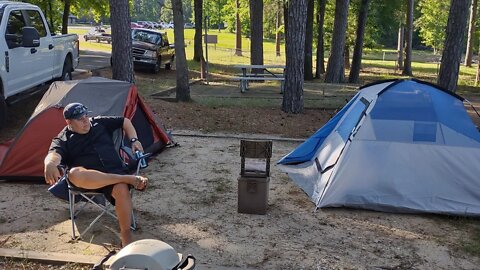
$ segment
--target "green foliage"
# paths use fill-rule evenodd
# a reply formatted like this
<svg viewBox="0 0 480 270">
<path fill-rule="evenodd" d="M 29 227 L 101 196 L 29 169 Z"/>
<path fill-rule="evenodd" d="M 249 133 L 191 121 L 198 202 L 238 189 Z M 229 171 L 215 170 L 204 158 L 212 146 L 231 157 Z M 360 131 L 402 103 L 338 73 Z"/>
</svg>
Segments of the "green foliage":
<svg viewBox="0 0 480 270">
<path fill-rule="evenodd" d="M 364 44 L 366 48 L 372 48 L 392 47 L 396 45 L 397 41 L 397 36 L 399 25 L 404 22 L 405 18 L 404 19 L 403 6 L 406 1 L 394 1 L 374 0 L 370 0 L 369 5 L 368 17 L 365 31 Z"/>
<path fill-rule="evenodd" d="M 78 17 L 78 18 L 85 17 L 97 23 L 103 22 L 107 22 L 110 15 L 109 2 L 108 0 L 85 0 L 83 1 L 71 1 L 72 4 L 70 13 Z"/>
<path fill-rule="evenodd" d="M 210 23 L 209 28 L 213 28 L 224 27 L 225 17 L 223 6 L 227 5 L 228 0 L 204 0 L 203 3 L 203 15 L 209 17 Z"/>
<path fill-rule="evenodd" d="M 434 51 L 443 49 L 443 45 L 445 38 L 445 31 L 447 23 L 448 17 L 448 12 L 450 4 L 450 0 L 421 0 L 418 7 L 420 11 L 421 15 L 415 22 L 415 26 L 419 29 L 420 36 L 425 44 L 434 48 Z"/>
<path fill-rule="evenodd" d="M 227 24 L 227 30 L 232 33 L 236 31 L 236 0 L 228 0 L 226 4 L 223 8 L 223 13 L 225 14 L 224 19 Z M 240 3 L 239 13 L 242 35 L 248 35 L 250 32 L 249 8 L 249 0 L 240 0 L 239 5 Z"/>
<path fill-rule="evenodd" d="M 132 21 L 153 21 L 157 22 L 160 20 L 161 12 L 164 8 L 163 9 L 163 4 L 170 1 L 145 0 L 144 0 L 133 0 L 131 3 L 131 17 Z"/>
</svg>

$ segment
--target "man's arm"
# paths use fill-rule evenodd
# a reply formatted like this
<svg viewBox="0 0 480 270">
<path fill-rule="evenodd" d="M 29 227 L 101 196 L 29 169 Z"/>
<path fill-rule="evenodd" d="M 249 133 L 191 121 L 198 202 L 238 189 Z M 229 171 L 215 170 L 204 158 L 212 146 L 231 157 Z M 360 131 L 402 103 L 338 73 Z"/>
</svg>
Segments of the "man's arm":
<svg viewBox="0 0 480 270">
<path fill-rule="evenodd" d="M 136 131 L 132 123 L 129 118 L 124 118 L 123 125 L 123 129 L 127 137 L 127 138 L 132 139 L 134 138 L 137 139 L 136 141 L 132 143 L 131 147 L 134 152 L 138 150 L 139 151 L 144 152 L 143 147 L 140 141 L 138 141 L 138 139 Z"/>
<path fill-rule="evenodd" d="M 61 162 L 61 156 L 57 153 L 53 151 L 49 152 L 44 161 L 44 170 L 45 180 L 49 185 L 53 185 L 54 184 L 60 179 L 61 175 L 59 171 L 58 166 Z"/>
</svg>

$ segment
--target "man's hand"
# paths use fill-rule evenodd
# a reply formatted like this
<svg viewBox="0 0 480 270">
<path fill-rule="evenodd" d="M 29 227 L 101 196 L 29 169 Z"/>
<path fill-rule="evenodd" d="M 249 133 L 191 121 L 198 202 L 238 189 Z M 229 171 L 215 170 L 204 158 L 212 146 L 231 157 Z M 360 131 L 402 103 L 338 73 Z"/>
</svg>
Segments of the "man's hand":
<svg viewBox="0 0 480 270">
<path fill-rule="evenodd" d="M 136 140 L 138 141 L 133 142 L 131 145 L 133 153 L 136 153 L 134 152 L 139 151 L 143 153 L 144 152 L 143 147 L 140 141 Z"/>
<path fill-rule="evenodd" d="M 45 180 L 49 185 L 53 185 L 54 184 L 60 179 L 61 175 L 61 174 L 57 166 L 61 163 L 61 156 L 55 152 L 50 152 L 46 157 L 44 161 L 44 172 Z"/>
<path fill-rule="evenodd" d="M 44 170 L 45 180 L 49 185 L 53 185 L 54 184 L 60 179 L 61 175 L 59 170 L 57 166 L 52 162 L 50 162 L 46 164 Z"/>
</svg>

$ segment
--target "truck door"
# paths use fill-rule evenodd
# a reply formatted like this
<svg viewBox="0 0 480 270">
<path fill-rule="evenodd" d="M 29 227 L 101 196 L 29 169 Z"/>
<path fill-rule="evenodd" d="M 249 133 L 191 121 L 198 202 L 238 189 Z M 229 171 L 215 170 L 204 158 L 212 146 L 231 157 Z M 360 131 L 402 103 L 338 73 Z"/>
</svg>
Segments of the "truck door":
<svg viewBox="0 0 480 270">
<path fill-rule="evenodd" d="M 41 18 L 39 12 L 35 10 L 24 11 L 20 10 L 11 10 L 9 14 L 5 31 L 6 35 L 14 35 L 17 37 L 15 41 L 10 40 L 6 41 L 8 49 L 4 54 L 6 62 L 8 62 L 7 69 L 6 81 L 8 88 L 13 90 L 8 95 L 12 95 L 51 79 L 52 78 L 53 54 L 53 50 L 49 50 L 46 40 L 47 33 L 43 22 L 38 26 L 34 25 L 40 35 L 40 46 L 35 48 L 28 48 L 22 47 L 22 39 L 23 27 L 28 26 L 30 21 L 29 14 Z"/>
<path fill-rule="evenodd" d="M 51 80 L 53 78 L 54 72 L 55 57 L 54 52 L 55 54 L 53 39 L 50 33 L 48 33 L 47 27 L 45 24 L 46 21 L 43 17 L 42 13 L 37 10 L 25 10 L 27 21 L 28 26 L 33 27 L 39 32 L 40 40 L 40 46 L 36 48 L 36 52 L 30 55 L 34 57 L 35 73 L 35 79 L 37 84 L 43 82 Z M 63 68 L 63 59 L 56 65 L 62 65 Z"/>
<path fill-rule="evenodd" d="M 162 56 L 162 61 L 165 63 L 170 61 L 172 57 L 172 50 L 170 50 L 169 46 L 170 46 L 167 35 L 162 34 L 161 36 L 162 38 L 161 44 Z"/>
</svg>

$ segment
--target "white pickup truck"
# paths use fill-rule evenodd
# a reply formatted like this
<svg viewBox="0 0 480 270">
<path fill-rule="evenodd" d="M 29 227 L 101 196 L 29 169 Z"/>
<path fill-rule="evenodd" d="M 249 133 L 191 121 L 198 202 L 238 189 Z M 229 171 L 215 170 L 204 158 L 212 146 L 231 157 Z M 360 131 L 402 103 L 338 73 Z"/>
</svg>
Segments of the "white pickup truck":
<svg viewBox="0 0 480 270">
<path fill-rule="evenodd" d="M 0 128 L 5 124 L 8 105 L 37 90 L 39 85 L 54 79 L 71 80 L 72 72 L 79 64 L 79 49 L 78 36 L 74 34 L 62 35 L 56 35 L 51 33 L 44 15 L 41 9 L 35 5 L 18 2 L 0 1 Z"/>
</svg>

